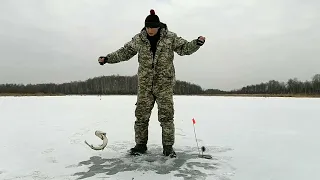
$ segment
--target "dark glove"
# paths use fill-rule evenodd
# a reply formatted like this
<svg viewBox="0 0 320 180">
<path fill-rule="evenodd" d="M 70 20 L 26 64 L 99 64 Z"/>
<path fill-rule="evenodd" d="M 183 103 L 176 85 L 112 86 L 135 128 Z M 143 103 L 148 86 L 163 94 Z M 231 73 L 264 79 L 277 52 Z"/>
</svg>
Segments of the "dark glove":
<svg viewBox="0 0 320 180">
<path fill-rule="evenodd" d="M 98 61 L 100 65 L 104 65 L 107 61 L 107 57 L 101 56 L 100 56 L 98 60 Z"/>
<path fill-rule="evenodd" d="M 201 46 L 205 43 L 205 39 L 200 39 L 200 35 L 197 40 L 197 45 Z"/>
</svg>

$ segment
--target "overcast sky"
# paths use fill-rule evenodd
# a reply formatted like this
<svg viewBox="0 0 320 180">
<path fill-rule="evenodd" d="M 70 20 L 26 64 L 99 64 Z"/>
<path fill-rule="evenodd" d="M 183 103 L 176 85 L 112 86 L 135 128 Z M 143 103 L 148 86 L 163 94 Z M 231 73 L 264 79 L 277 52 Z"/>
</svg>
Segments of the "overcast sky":
<svg viewBox="0 0 320 180">
<path fill-rule="evenodd" d="M 201 49 L 191 56 L 180 57 L 176 54 L 175 63 L 177 79 L 199 84 L 204 88 L 218 88 L 224 90 L 236 89 L 251 84 L 255 84 L 272 80 L 286 81 L 295 77 L 301 80 L 310 80 L 314 74 L 320 73 L 320 0 L 314 0 L 242 0 L 237 1 L 225 0 L 138 0 L 134 1 L 124 0 L 18 0 L 0 0 L 0 84 L 7 83 L 46 83 L 51 82 L 58 83 L 88 79 L 97 76 L 117 74 L 122 75 L 133 75 L 138 71 L 137 55 L 129 61 L 111 65 L 100 66 L 97 61 L 98 57 L 114 51 L 121 47 L 142 29 L 144 21 L 150 9 L 154 9 L 161 21 L 167 24 L 169 29 L 189 41 L 201 35 L 206 37 L 206 43 Z"/>
</svg>

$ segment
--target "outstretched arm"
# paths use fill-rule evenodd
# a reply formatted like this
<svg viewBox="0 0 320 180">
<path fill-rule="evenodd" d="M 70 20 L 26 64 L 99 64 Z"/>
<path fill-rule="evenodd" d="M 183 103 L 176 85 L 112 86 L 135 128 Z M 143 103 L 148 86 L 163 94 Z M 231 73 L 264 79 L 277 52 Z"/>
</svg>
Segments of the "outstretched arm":
<svg viewBox="0 0 320 180">
<path fill-rule="evenodd" d="M 203 40 L 199 38 L 191 41 L 190 42 L 186 40 L 181 37 L 178 37 L 175 33 L 174 38 L 174 50 L 178 55 L 182 56 L 186 55 L 190 55 L 197 51 L 203 44 L 204 42 L 204 38 Z"/>
<path fill-rule="evenodd" d="M 131 58 L 137 54 L 137 51 L 135 37 L 133 37 L 132 40 L 124 44 L 124 46 L 117 50 L 113 52 L 108 54 L 105 58 L 104 63 L 107 63 L 112 64 L 130 60 Z"/>
</svg>

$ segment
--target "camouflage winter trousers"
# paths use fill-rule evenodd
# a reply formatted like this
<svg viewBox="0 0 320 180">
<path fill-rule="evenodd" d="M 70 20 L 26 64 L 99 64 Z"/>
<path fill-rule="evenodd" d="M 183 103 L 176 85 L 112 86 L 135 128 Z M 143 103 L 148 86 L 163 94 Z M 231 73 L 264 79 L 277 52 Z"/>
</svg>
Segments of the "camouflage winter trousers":
<svg viewBox="0 0 320 180">
<path fill-rule="evenodd" d="M 175 136 L 174 118 L 173 87 L 167 87 L 163 86 L 156 91 L 140 90 L 138 92 L 138 98 L 135 113 L 136 119 L 134 127 L 135 131 L 135 140 L 137 144 L 147 144 L 148 138 L 148 130 L 149 120 L 153 108 L 156 101 L 158 108 L 158 120 L 162 129 L 162 145 L 174 145 Z"/>
</svg>

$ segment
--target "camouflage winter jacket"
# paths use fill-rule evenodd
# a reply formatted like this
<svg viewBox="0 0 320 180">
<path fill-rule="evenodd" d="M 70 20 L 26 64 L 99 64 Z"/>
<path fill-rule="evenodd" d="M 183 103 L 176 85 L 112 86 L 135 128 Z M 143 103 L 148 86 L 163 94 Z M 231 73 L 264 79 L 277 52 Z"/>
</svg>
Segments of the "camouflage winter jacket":
<svg viewBox="0 0 320 180">
<path fill-rule="evenodd" d="M 136 34 L 133 38 L 122 47 L 116 51 L 111 53 L 107 55 L 107 63 L 111 64 L 129 60 L 130 59 L 138 53 L 138 60 L 139 64 L 138 73 L 138 83 L 139 89 L 148 90 L 153 90 L 162 89 L 165 87 L 173 88 L 175 81 L 175 70 L 173 61 L 174 59 L 174 52 L 181 56 L 190 55 L 198 50 L 200 46 L 196 44 L 196 39 L 189 42 L 183 38 L 179 37 L 174 33 L 168 30 L 166 24 L 162 24 L 162 28 L 160 30 L 160 38 L 157 45 L 157 50 L 153 59 L 153 54 L 150 50 L 151 46 L 147 37 L 147 31 L 143 28 L 140 33 Z"/>
</svg>

